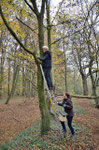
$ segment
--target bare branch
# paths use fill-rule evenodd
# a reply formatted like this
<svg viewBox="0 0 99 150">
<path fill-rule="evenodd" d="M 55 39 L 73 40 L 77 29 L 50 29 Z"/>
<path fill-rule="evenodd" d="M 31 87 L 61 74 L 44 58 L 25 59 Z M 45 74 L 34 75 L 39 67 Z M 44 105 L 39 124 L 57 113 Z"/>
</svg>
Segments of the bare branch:
<svg viewBox="0 0 99 150">
<path fill-rule="evenodd" d="M 43 18 L 44 14 L 44 9 L 45 11 L 44 7 L 45 9 L 46 0 L 42 0 L 41 12 L 40 12 Z"/>
<path fill-rule="evenodd" d="M 30 0 L 32 4 L 34 9 L 33 8 L 33 12 L 36 14 L 37 18 L 39 16 L 39 12 L 36 4 L 36 0 Z M 25 1 L 26 1 L 27 0 L 25 0 Z"/>
<path fill-rule="evenodd" d="M 34 10 L 31 5 L 26 1 L 28 0 L 24 0 L 25 2 L 34 13 Z"/>
<path fill-rule="evenodd" d="M 63 39 L 71 36 L 79 32 L 85 28 L 86 28 L 86 26 L 76 31 L 70 35 L 66 35 L 58 39 L 51 43 L 51 45 L 56 43 Z"/>
<path fill-rule="evenodd" d="M 22 20 L 17 17 L 15 18 L 21 23 L 27 27 L 32 31 L 37 34 L 35 31 L 37 28 L 33 29 L 22 21 Z"/>
<path fill-rule="evenodd" d="M 54 17 L 53 18 L 53 19 L 51 23 L 52 25 L 57 16 L 62 5 L 64 1 L 65 0 L 61 0 L 63 1 L 60 3 L 60 6 L 57 11 Z"/>
<path fill-rule="evenodd" d="M 89 10 L 86 18 L 84 24 L 85 26 L 86 21 L 87 21 L 91 11 L 98 2 L 98 0 L 96 0 L 96 1 Z"/>
</svg>

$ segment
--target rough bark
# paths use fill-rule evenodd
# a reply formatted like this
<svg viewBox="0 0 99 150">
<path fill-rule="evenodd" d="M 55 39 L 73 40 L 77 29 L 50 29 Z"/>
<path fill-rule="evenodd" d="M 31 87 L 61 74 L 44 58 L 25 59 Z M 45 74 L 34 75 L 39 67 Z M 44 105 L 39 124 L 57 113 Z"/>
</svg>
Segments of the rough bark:
<svg viewBox="0 0 99 150">
<path fill-rule="evenodd" d="M 34 85 L 33 87 L 34 83 L 34 78 L 35 78 L 33 73 L 31 73 L 32 82 L 31 85 L 31 97 L 34 97 Z"/>
<path fill-rule="evenodd" d="M 31 90 L 30 84 L 30 80 L 28 80 L 27 83 L 28 83 L 27 86 L 27 92 L 29 98 L 30 96 L 30 90 L 31 92 L 30 88 Z M 31 77 L 30 76 L 30 72 L 28 70 L 27 74 L 30 79 Z"/>
<path fill-rule="evenodd" d="M 25 96 L 25 76 L 24 67 L 23 65 L 22 72 L 22 96 Z M 23 64 L 24 66 L 24 62 L 23 60 Z"/>
<path fill-rule="evenodd" d="M 92 72 L 93 59 L 91 56 L 90 58 L 89 71 L 89 75 L 91 80 L 92 88 L 92 96 L 96 96 L 97 95 L 96 92 L 96 84 L 93 73 Z"/>
<path fill-rule="evenodd" d="M 11 70 L 10 59 L 8 59 L 8 97 L 10 94 L 10 74 Z"/>
<path fill-rule="evenodd" d="M 68 88 L 67 79 L 67 62 L 66 53 L 66 49 L 64 43 L 64 39 L 63 41 L 63 45 L 64 57 L 64 65 L 65 75 L 64 73 L 65 79 L 65 92 L 68 92 Z"/>
<path fill-rule="evenodd" d="M 46 0 L 46 6 L 47 20 L 47 38 L 49 50 L 51 53 L 51 30 L 50 17 L 50 1 Z M 53 63 L 52 66 L 52 68 L 51 77 L 54 85 L 54 72 Z M 51 107 L 50 100 L 46 100 L 49 101 L 47 103 L 49 111 L 50 113 Z M 47 98 L 48 98 L 48 97 L 47 96 Z"/>
<path fill-rule="evenodd" d="M 83 88 L 83 95 L 88 95 L 88 88 L 87 83 L 87 79 L 85 75 L 81 74 L 82 78 Z"/>
<path fill-rule="evenodd" d="M 46 0 L 46 5 L 47 19 L 47 35 L 48 43 L 49 51 L 51 51 L 51 31 L 50 18 L 50 0 L 48 3 L 48 0 Z"/>
<path fill-rule="evenodd" d="M 79 63 L 79 71 L 82 79 L 83 89 L 83 95 L 88 95 L 88 88 L 87 83 L 87 79 L 86 75 L 84 71 L 81 63 L 82 62 L 81 58 L 82 59 L 79 53 L 79 50 L 77 50 L 78 59 Z"/>
<path fill-rule="evenodd" d="M 44 85 L 43 78 L 39 67 L 38 69 L 38 73 L 37 80 L 38 90 L 39 104 L 40 109 L 41 113 L 41 135 L 43 135 L 47 133 L 50 129 L 50 119 L 48 109 L 47 103 L 45 99 L 44 90 Z"/>
<path fill-rule="evenodd" d="M 3 31 L 1 32 L 0 43 L 1 55 L 0 68 L 0 97 L 2 97 L 3 87 L 3 77 L 4 67 L 3 69 L 4 61 L 4 52 L 2 43 L 3 37 Z"/>
<path fill-rule="evenodd" d="M 14 73 L 13 78 L 12 86 L 11 91 L 5 103 L 6 104 L 8 104 L 11 98 L 14 94 L 15 90 L 18 77 L 19 70 L 19 66 L 17 66 Z"/>
<path fill-rule="evenodd" d="M 38 93 L 39 101 L 39 105 L 41 113 L 41 119 L 42 117 L 41 122 L 42 122 L 41 125 L 41 133 L 42 135 L 46 133 L 50 130 L 50 119 L 49 115 L 48 108 L 44 93 L 44 83 L 40 68 L 38 67 L 37 77 Z M 44 38 L 43 25 L 43 21 L 42 17 L 39 17 L 38 20 L 39 34 L 38 33 L 39 45 L 40 55 L 42 56 L 43 53 L 42 48 L 44 44 Z"/>
</svg>

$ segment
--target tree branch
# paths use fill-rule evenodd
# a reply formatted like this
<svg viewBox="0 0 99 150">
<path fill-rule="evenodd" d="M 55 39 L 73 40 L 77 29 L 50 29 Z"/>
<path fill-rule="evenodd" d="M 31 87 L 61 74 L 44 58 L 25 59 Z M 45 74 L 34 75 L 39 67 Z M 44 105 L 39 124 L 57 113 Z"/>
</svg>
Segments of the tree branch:
<svg viewBox="0 0 99 150">
<path fill-rule="evenodd" d="M 96 1 L 91 7 L 88 12 L 87 17 L 85 18 L 84 27 L 87 20 L 88 22 L 88 18 L 89 16 L 91 11 L 98 2 L 98 0 L 96 0 Z"/>
<path fill-rule="evenodd" d="M 54 17 L 53 18 L 53 19 L 51 23 L 52 25 L 54 21 L 57 16 L 62 5 L 64 1 L 65 0 L 62 0 L 62 3 L 61 1 L 60 6 L 57 11 Z M 66 5 L 66 7 L 67 7 L 67 6 Z"/>
<path fill-rule="evenodd" d="M 61 37 L 53 42 L 52 41 L 51 45 L 54 44 L 63 39 L 71 36 L 79 32 L 85 28 L 87 27 L 84 27 L 82 28 L 77 31 L 76 31 L 70 35 L 66 35 L 62 37 Z"/>
<path fill-rule="evenodd" d="M 41 13 L 41 14 L 44 18 L 44 12 L 45 8 L 44 10 L 45 6 L 46 0 L 42 0 Z"/>
<path fill-rule="evenodd" d="M 34 12 L 34 10 L 31 6 L 27 1 L 28 0 L 24 0 L 25 2 L 32 11 Z"/>
<path fill-rule="evenodd" d="M 21 23 L 27 27 L 32 31 L 37 34 L 35 31 L 37 28 L 35 29 L 33 29 L 22 21 L 22 20 L 17 17 L 15 18 Z"/>
<path fill-rule="evenodd" d="M 7 28 L 11 34 L 16 40 L 25 51 L 34 56 L 34 58 L 37 65 L 38 63 L 38 61 L 34 53 L 28 50 L 23 44 L 20 40 L 12 29 L 8 24 L 3 14 L 1 6 L 0 7 L 0 13 L 3 21 Z"/>
<path fill-rule="evenodd" d="M 93 73 L 92 74 L 99 72 L 99 70 L 95 70 L 91 72 Z M 86 76 L 87 77 L 91 74 L 88 72 Z"/>
<path fill-rule="evenodd" d="M 36 0 L 30 0 L 32 4 L 34 9 L 33 8 L 33 12 L 36 14 L 37 18 L 39 16 L 39 12 L 36 4 Z M 25 1 L 26 1 L 27 0 L 25 0 Z"/>
</svg>

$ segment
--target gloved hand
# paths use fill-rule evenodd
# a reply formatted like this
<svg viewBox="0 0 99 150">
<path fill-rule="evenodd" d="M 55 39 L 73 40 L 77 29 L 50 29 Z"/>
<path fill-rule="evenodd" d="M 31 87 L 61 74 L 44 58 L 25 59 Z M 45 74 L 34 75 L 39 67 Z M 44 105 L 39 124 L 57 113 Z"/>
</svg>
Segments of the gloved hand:
<svg viewBox="0 0 99 150">
<path fill-rule="evenodd" d="M 53 102 L 57 105 L 58 105 L 58 102 L 57 101 Z"/>
<path fill-rule="evenodd" d="M 63 107 L 66 107 L 66 104 L 63 104 Z"/>
</svg>

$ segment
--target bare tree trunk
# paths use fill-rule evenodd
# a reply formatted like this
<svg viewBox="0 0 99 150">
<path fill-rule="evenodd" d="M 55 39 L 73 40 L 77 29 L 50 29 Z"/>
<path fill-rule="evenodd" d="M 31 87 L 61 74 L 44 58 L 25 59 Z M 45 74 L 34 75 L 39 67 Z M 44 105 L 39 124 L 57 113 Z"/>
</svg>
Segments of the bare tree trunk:
<svg viewBox="0 0 99 150">
<path fill-rule="evenodd" d="M 33 86 L 35 78 L 33 73 L 31 73 L 32 82 L 31 87 L 31 97 L 34 97 L 34 86 Z"/>
<path fill-rule="evenodd" d="M 46 0 L 46 5 L 47 19 L 47 39 L 48 43 L 49 51 L 51 51 L 51 31 L 50 18 L 50 1 Z M 47 103 L 49 111 L 50 113 L 51 107 L 50 100 L 47 100 Z M 51 71 L 51 75 L 52 81 L 54 80 L 54 75 L 53 77 L 54 73 L 52 72 Z M 52 66 L 52 70 L 53 72 L 54 71 L 53 68 L 53 64 Z M 55 82 L 53 82 L 53 83 L 54 83 Z"/>
<path fill-rule="evenodd" d="M 3 82 L 3 62 L 2 58 L 3 59 L 1 55 L 1 60 L 0 71 L 0 99 L 2 96 L 3 88 L 2 90 Z"/>
<path fill-rule="evenodd" d="M 63 45 L 64 57 L 64 64 L 65 76 L 65 92 L 68 92 L 68 88 L 67 79 L 67 64 L 66 51 L 64 43 L 64 39 L 63 41 Z"/>
<path fill-rule="evenodd" d="M 82 78 L 83 88 L 83 95 L 88 95 L 88 89 L 86 76 L 82 75 L 81 74 Z"/>
<path fill-rule="evenodd" d="M 46 10 L 47 14 L 47 35 L 48 43 L 49 51 L 51 51 L 51 31 L 50 18 L 50 1 L 46 0 L 46 8 L 47 12 Z"/>
<path fill-rule="evenodd" d="M 0 43 L 1 55 L 0 69 L 0 97 L 2 97 L 2 96 L 3 88 L 2 90 L 3 84 L 3 77 L 4 67 L 3 69 L 4 61 L 4 53 L 2 41 L 3 39 L 3 30 L 1 33 Z"/>
<path fill-rule="evenodd" d="M 91 80 L 92 88 L 92 96 L 97 96 L 96 91 L 96 84 L 93 73 L 92 72 L 93 59 L 91 57 L 90 61 L 89 70 L 89 75 Z"/>
<path fill-rule="evenodd" d="M 24 66 L 23 66 L 22 71 L 22 96 L 25 96 L 25 75 L 23 74 L 25 74 L 24 70 Z M 24 61 L 23 64 L 24 65 Z"/>
<path fill-rule="evenodd" d="M 45 99 L 44 90 L 44 85 L 43 78 L 39 67 L 38 69 L 38 74 L 37 79 L 38 77 L 38 83 L 37 81 L 38 85 L 38 90 L 39 104 L 40 109 L 41 113 L 41 134 L 43 135 L 49 131 L 50 129 L 50 119 L 48 109 L 47 103 Z"/>
<path fill-rule="evenodd" d="M 41 133 L 42 135 L 46 133 L 50 130 L 50 119 L 49 115 L 48 108 L 44 93 L 44 83 L 41 71 L 39 66 L 38 66 L 37 81 L 38 89 L 39 105 L 41 113 L 41 119 L 42 117 L 41 122 L 42 120 L 41 125 Z M 38 34 L 39 41 L 39 45 L 40 55 L 42 56 L 43 53 L 42 48 L 44 44 L 44 36 L 43 25 L 43 21 L 42 17 L 39 17 L 38 19 L 39 35 Z"/>
<path fill-rule="evenodd" d="M 92 85 L 92 96 L 97 96 L 96 91 L 96 85 L 92 74 L 91 72 L 90 77 Z"/>
<path fill-rule="evenodd" d="M 8 103 L 13 95 L 14 95 L 15 90 L 17 81 L 18 80 L 19 66 L 16 66 L 15 71 L 13 77 L 13 81 L 11 91 L 5 103 L 5 104 L 9 104 Z"/>
<path fill-rule="evenodd" d="M 30 80 L 29 80 L 27 82 L 27 93 L 29 98 L 31 96 L 30 92 L 31 90 L 31 86 L 30 88 L 31 84 L 30 86 Z M 29 78 L 30 79 L 30 71 L 27 72 Z"/>
<path fill-rule="evenodd" d="M 26 77 L 25 81 L 25 96 L 28 97 L 28 80 Z M 28 75 L 28 70 L 26 68 L 25 75 L 27 78 Z"/>
<path fill-rule="evenodd" d="M 73 82 L 74 88 L 74 92 L 76 95 L 76 70 L 74 68 L 74 73 L 73 80 L 74 78 Z"/>
<path fill-rule="evenodd" d="M 10 74 L 11 70 L 10 59 L 8 59 L 8 66 L 9 64 L 8 69 L 8 97 L 10 94 Z"/>
</svg>

